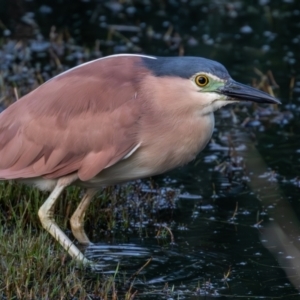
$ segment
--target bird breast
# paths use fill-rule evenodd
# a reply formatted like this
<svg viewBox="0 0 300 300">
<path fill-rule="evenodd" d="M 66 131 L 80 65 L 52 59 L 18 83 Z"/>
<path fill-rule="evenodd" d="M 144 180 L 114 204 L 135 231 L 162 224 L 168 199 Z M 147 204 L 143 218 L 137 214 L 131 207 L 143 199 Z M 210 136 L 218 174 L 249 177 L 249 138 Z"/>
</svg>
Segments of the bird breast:
<svg viewBox="0 0 300 300">
<path fill-rule="evenodd" d="M 196 156 L 207 144 L 211 138 L 214 126 L 214 115 L 212 113 L 204 116 L 196 116 L 193 118 L 183 118 L 170 121 L 164 123 L 160 121 L 160 126 L 156 125 L 145 127 L 143 131 L 141 146 L 129 157 L 108 168 L 101 171 L 98 175 L 87 182 L 81 182 L 80 185 L 86 187 L 94 187 L 102 185 L 109 185 L 136 179 L 157 175 L 174 168 L 185 164 L 193 160 Z"/>
<path fill-rule="evenodd" d="M 144 147 L 137 156 L 139 163 L 145 165 L 159 173 L 161 173 L 174 168 L 185 164 L 193 160 L 196 156 L 207 144 L 211 138 L 214 126 L 214 117 L 213 113 L 204 116 L 194 113 L 193 115 L 183 116 L 169 120 L 164 124 L 160 124 L 160 128 L 152 128 L 144 135 L 145 145 Z"/>
</svg>

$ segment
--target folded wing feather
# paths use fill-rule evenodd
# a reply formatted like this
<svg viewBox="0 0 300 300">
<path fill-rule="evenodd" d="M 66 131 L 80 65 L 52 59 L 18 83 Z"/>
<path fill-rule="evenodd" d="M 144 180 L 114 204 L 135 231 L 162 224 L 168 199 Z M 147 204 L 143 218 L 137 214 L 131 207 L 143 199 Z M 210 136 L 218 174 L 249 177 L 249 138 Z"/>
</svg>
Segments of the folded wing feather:
<svg viewBox="0 0 300 300">
<path fill-rule="evenodd" d="M 143 105 L 137 105 L 136 93 L 138 88 L 131 72 L 132 61 L 125 58 L 119 62 L 125 66 L 112 66 L 105 60 L 79 68 L 53 79 L 19 100 L 0 114 L 0 179 L 13 179 L 38 177 L 57 178 L 77 171 L 81 181 L 89 180 L 105 168 L 114 164 L 123 158 L 138 145 L 139 119 L 142 113 Z M 114 68 L 118 68 L 118 75 L 111 76 L 110 72 L 116 74 Z M 99 64 L 98 68 L 95 64 Z"/>
</svg>

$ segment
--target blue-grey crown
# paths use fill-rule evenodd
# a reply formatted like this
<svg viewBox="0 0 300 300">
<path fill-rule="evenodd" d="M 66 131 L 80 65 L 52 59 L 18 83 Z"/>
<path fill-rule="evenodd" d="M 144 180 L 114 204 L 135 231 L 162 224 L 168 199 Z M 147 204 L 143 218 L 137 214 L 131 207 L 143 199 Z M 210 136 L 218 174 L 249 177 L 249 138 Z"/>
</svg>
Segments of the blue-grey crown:
<svg viewBox="0 0 300 300">
<path fill-rule="evenodd" d="M 225 67 L 221 64 L 215 61 L 208 59 L 200 57 L 155 57 L 158 59 L 151 59 L 144 57 L 142 59 L 144 64 L 154 75 L 159 76 L 175 76 L 185 78 L 189 78 L 195 74 L 201 72 L 210 73 L 222 79 L 227 79 L 231 77 Z"/>
</svg>

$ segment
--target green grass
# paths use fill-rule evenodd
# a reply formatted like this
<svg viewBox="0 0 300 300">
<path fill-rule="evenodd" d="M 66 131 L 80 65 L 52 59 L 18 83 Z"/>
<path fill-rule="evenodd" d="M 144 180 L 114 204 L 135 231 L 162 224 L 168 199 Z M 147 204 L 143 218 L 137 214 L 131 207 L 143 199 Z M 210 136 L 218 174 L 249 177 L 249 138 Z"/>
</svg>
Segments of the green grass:
<svg viewBox="0 0 300 300">
<path fill-rule="evenodd" d="M 0 187 L 0 260 L 0 299 L 118 299 L 115 284 L 115 278 L 118 274 L 107 276 L 92 273 L 71 259 L 63 248 L 42 228 L 38 219 L 37 212 L 47 194 L 23 185 L 1 182 Z M 56 209 L 56 220 L 65 230 L 69 218 L 80 198 L 80 190 L 75 188 L 70 188 L 63 196 Z M 108 221 L 107 229 L 113 224 L 113 218 L 106 210 L 105 217 L 99 213 L 101 207 L 90 210 L 95 213 L 87 218 L 99 222 L 104 218 Z M 102 206 L 101 201 L 95 201 L 97 206 Z M 109 190 L 103 200 L 106 201 L 109 195 Z M 126 291 L 123 296 L 126 297 Z"/>
<path fill-rule="evenodd" d="M 25 185 L 7 182 L 0 182 L 0 299 L 136 299 L 136 290 L 132 285 L 137 275 L 132 274 L 125 275 L 119 272 L 119 266 L 115 266 L 115 275 L 104 275 L 100 273 L 95 273 L 80 265 L 69 257 L 66 251 L 54 240 L 50 234 L 43 229 L 38 218 L 38 210 L 48 195 Z M 106 188 L 91 205 L 86 216 L 87 234 L 92 239 L 99 235 L 107 236 L 116 231 L 121 235 L 127 232 L 133 222 L 142 224 L 141 216 L 145 214 L 150 217 L 149 212 L 155 212 L 155 201 L 151 194 L 142 193 L 138 185 L 128 185 L 124 187 Z M 65 232 L 69 232 L 69 219 L 84 193 L 80 189 L 71 187 L 65 191 L 58 201 L 55 213 L 55 219 L 59 225 Z M 134 226 L 136 233 L 144 237 L 149 235 L 148 229 L 142 226 Z M 169 232 L 163 228 L 158 231 L 159 238 L 168 237 Z M 149 233 L 155 237 L 155 229 Z M 170 195 L 170 204 L 174 200 Z M 140 267 L 137 265 L 137 274 Z"/>
</svg>

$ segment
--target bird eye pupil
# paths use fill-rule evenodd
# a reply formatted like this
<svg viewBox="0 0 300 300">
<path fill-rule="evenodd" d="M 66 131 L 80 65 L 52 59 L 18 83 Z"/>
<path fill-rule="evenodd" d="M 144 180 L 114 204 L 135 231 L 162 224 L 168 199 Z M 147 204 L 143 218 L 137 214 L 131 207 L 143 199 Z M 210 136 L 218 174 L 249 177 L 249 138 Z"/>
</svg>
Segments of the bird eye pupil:
<svg viewBox="0 0 300 300">
<path fill-rule="evenodd" d="M 198 80 L 200 84 L 205 84 L 206 82 L 206 78 L 202 77 L 198 77 L 200 78 Z"/>
<path fill-rule="evenodd" d="M 197 85 L 201 87 L 203 87 L 207 85 L 209 81 L 208 78 L 208 77 L 201 75 L 200 75 L 196 77 L 196 81 L 195 79 Z"/>
</svg>

